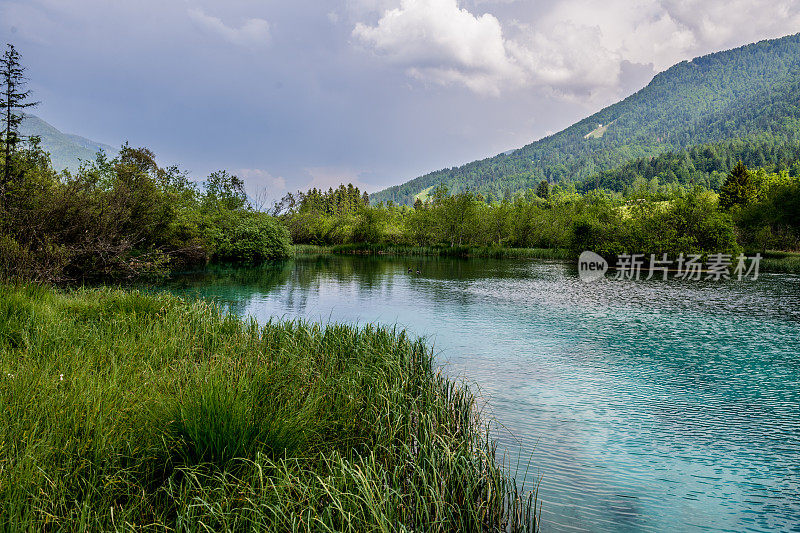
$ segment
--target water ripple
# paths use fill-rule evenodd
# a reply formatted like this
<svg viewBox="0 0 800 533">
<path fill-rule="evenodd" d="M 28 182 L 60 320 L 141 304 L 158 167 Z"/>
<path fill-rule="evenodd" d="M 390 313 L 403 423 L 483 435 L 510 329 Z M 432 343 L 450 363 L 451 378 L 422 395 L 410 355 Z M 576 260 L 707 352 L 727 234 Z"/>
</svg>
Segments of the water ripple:
<svg viewBox="0 0 800 533">
<path fill-rule="evenodd" d="M 300 261 L 276 271 L 200 275 L 182 280 L 175 290 L 217 298 L 233 311 L 266 320 L 273 316 L 400 325 L 433 341 L 448 372 L 474 383 L 485 412 L 496 420 L 495 432 L 512 467 L 519 465 L 518 480 L 529 487 L 539 480 L 545 531 L 800 531 L 800 276 L 764 275 L 755 283 L 611 281 L 583 284 L 569 265 L 528 261 L 388 260 L 343 257 Z M 411 264 L 423 274 L 407 275 Z"/>
</svg>

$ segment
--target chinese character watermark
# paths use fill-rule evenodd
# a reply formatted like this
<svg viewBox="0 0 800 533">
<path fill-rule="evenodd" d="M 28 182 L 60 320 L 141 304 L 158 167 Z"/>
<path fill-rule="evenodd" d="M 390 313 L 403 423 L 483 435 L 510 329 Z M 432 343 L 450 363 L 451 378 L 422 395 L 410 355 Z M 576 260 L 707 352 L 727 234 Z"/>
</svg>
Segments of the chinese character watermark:
<svg viewBox="0 0 800 533">
<path fill-rule="evenodd" d="M 665 253 L 660 256 L 652 255 L 623 253 L 617 256 L 616 265 L 616 272 L 612 279 L 619 280 L 639 280 L 646 275 L 645 280 L 654 278 L 664 280 L 670 279 L 719 281 L 728 280 L 757 280 L 759 276 L 759 269 L 761 258 L 760 252 L 751 257 L 740 254 L 734 258 L 731 254 L 716 253 L 708 255 L 704 263 L 702 255 L 696 254 L 680 254 L 672 259 Z M 608 262 L 600 255 L 590 251 L 585 251 L 580 256 L 578 262 L 579 277 L 582 281 L 589 282 L 604 278 L 609 268 Z"/>
</svg>

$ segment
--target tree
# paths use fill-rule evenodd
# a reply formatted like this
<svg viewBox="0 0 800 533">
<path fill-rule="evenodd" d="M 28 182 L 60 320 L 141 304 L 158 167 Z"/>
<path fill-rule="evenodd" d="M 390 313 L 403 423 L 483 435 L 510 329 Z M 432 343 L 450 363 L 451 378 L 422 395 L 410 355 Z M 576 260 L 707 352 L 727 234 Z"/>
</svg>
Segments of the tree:
<svg viewBox="0 0 800 533">
<path fill-rule="evenodd" d="M 25 68 L 20 65 L 20 55 L 12 44 L 8 44 L 6 50 L 0 60 L 0 81 L 2 89 L 2 104 L 5 126 L 3 134 L 3 147 L 4 159 L 3 180 L 0 184 L 0 191 L 4 191 L 12 176 L 12 157 L 20 140 L 19 127 L 23 117 L 21 110 L 38 104 L 38 102 L 27 101 L 30 95 L 30 90 L 24 90 L 26 80 L 24 74 Z"/>
<path fill-rule="evenodd" d="M 221 170 L 210 174 L 204 184 L 204 202 L 207 207 L 218 210 L 222 209 L 233 210 L 244 209 L 247 205 L 247 196 L 244 187 L 244 182 L 240 178 L 225 171 Z"/>
<path fill-rule="evenodd" d="M 537 196 L 543 199 L 548 199 L 550 195 L 550 189 L 548 181 L 542 180 L 539 184 L 536 191 Z"/>
<path fill-rule="evenodd" d="M 475 224 L 473 219 L 477 208 L 475 195 L 470 191 L 465 191 L 451 196 L 445 186 L 439 186 L 434 190 L 433 199 L 433 206 L 439 220 L 438 225 L 441 230 L 441 238 L 445 241 L 449 240 L 451 248 L 457 244 L 461 246 L 464 242 L 464 238 L 469 229 Z"/>
<path fill-rule="evenodd" d="M 723 210 L 728 210 L 735 206 L 743 207 L 751 203 L 757 193 L 754 181 L 750 172 L 740 160 L 729 173 L 719 193 L 719 205 Z"/>
<path fill-rule="evenodd" d="M 365 190 L 362 197 L 363 206 L 369 206 L 370 202 L 369 196 L 367 192 Z"/>
</svg>

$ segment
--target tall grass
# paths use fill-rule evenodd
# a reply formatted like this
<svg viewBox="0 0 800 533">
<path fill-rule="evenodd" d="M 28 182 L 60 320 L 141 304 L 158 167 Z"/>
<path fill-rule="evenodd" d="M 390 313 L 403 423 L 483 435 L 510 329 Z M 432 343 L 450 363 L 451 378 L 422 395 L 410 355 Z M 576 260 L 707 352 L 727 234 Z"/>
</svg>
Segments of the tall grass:
<svg viewBox="0 0 800 533">
<path fill-rule="evenodd" d="M 323 254 L 327 253 L 342 254 L 368 254 L 414 256 L 467 257 L 490 258 L 525 258 L 565 260 L 573 258 L 568 250 L 560 249 L 534 248 L 480 247 L 462 246 L 410 246 L 382 244 L 363 243 L 329 246 L 305 245 L 294 245 L 295 254 Z"/>
<path fill-rule="evenodd" d="M 778 273 L 787 273 L 800 274 L 800 253 L 795 252 L 777 251 L 770 250 L 762 253 L 763 257 L 760 264 L 760 270 L 767 272 Z M 755 252 L 748 252 L 749 256 L 755 255 Z"/>
<path fill-rule="evenodd" d="M 43 287 L 1 285 L 0 298 L 0 531 L 174 530 L 179 531 L 528 531 L 537 529 L 535 494 L 521 494 L 498 457 L 468 389 L 451 382 L 433 369 L 431 350 L 421 341 L 391 329 L 276 321 L 263 326 L 227 315 L 205 302 L 188 303 L 176 297 L 106 289 L 59 292 Z"/>
</svg>

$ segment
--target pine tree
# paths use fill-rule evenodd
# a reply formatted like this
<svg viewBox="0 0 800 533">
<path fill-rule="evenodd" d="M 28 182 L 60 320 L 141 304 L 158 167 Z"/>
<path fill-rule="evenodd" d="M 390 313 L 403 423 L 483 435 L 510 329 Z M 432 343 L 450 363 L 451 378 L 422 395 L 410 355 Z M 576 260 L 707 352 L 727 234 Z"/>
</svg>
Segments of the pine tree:
<svg viewBox="0 0 800 533">
<path fill-rule="evenodd" d="M 21 110 L 38 104 L 38 102 L 29 102 L 30 90 L 24 90 L 26 79 L 24 75 L 25 68 L 20 65 L 20 55 L 12 44 L 8 44 L 6 50 L 0 60 L 0 87 L 2 87 L 2 108 L 4 124 L 3 139 L 3 151 L 4 157 L 2 183 L 0 183 L 0 191 L 4 191 L 12 177 L 12 157 L 21 138 L 19 134 L 19 127 L 23 118 Z"/>
<path fill-rule="evenodd" d="M 720 190 L 719 197 L 719 206 L 723 209 L 727 210 L 735 206 L 744 206 L 750 203 L 756 197 L 756 188 L 750 172 L 741 160 L 739 161 L 730 172 Z"/>
<path fill-rule="evenodd" d="M 536 191 L 537 196 L 543 199 L 548 199 L 550 195 L 550 190 L 548 181 L 542 180 L 539 184 Z"/>
</svg>

